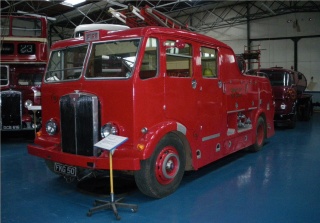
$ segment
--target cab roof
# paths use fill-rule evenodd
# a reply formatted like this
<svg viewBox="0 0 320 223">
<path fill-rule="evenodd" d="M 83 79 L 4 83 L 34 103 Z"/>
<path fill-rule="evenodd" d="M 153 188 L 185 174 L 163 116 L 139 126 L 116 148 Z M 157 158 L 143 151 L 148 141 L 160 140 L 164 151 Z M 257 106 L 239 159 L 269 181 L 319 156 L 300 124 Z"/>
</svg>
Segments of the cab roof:
<svg viewBox="0 0 320 223">
<path fill-rule="evenodd" d="M 232 49 L 228 45 L 211 37 L 201 34 L 189 31 L 169 28 L 161 27 L 157 27 L 149 26 L 151 27 L 132 28 L 123 30 L 115 31 L 100 30 L 100 32 L 104 34 L 100 36 L 99 41 L 115 40 L 119 39 L 134 38 L 138 38 L 146 36 L 149 36 L 153 34 L 161 34 L 166 36 L 175 37 L 183 37 L 183 39 L 192 41 L 199 42 L 210 45 L 228 48 Z M 58 41 L 53 44 L 51 49 L 62 48 L 69 46 L 77 45 L 85 43 L 84 37 L 75 38 Z"/>
</svg>

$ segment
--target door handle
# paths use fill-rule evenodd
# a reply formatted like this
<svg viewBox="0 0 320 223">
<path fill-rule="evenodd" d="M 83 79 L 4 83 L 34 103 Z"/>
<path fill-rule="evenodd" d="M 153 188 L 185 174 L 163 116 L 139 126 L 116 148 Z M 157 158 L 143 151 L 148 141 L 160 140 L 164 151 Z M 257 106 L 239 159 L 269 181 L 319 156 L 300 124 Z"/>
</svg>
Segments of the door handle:
<svg viewBox="0 0 320 223">
<path fill-rule="evenodd" d="M 197 85 L 197 82 L 194 78 L 191 83 L 192 84 L 192 88 L 195 89 L 196 89 Z"/>
</svg>

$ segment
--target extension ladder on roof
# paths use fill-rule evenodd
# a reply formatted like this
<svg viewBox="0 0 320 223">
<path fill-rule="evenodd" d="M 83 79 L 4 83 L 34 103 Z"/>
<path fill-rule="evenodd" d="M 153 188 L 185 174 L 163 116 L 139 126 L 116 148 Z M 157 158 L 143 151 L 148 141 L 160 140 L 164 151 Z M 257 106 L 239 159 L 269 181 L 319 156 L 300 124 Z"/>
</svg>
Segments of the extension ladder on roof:
<svg viewBox="0 0 320 223">
<path fill-rule="evenodd" d="M 159 26 L 179 29 L 190 30 L 190 28 L 186 25 L 184 25 L 179 22 L 160 12 L 148 6 L 139 9 L 133 6 L 134 5 L 129 5 L 127 8 L 118 10 L 114 10 L 114 9 L 110 7 L 109 9 L 109 13 L 110 13 L 116 18 L 124 23 L 131 28 L 137 27 L 152 26 Z"/>
</svg>

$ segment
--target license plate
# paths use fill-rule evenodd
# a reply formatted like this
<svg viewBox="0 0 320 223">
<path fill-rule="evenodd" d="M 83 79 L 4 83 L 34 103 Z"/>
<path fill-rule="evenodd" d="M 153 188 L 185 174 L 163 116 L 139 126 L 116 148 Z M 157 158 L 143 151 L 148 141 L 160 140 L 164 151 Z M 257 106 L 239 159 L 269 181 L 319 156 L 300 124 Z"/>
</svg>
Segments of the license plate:
<svg viewBox="0 0 320 223">
<path fill-rule="evenodd" d="M 59 163 L 55 163 L 54 166 L 54 171 L 61 174 L 70 176 L 74 176 L 74 178 L 77 174 L 77 169 L 76 167 L 63 164 Z"/>
</svg>

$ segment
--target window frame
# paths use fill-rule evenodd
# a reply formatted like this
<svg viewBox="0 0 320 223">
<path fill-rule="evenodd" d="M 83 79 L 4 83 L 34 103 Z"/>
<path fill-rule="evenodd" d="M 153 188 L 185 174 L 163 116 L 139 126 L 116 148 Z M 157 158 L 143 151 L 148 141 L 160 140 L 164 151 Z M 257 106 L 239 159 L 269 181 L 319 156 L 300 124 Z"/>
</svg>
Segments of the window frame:
<svg viewBox="0 0 320 223">
<path fill-rule="evenodd" d="M 201 46 L 200 49 L 201 68 L 201 74 L 202 78 L 207 79 L 216 79 L 219 77 L 218 62 L 218 49 L 211 47 L 205 46 Z M 215 58 L 215 59 L 211 61 L 209 60 L 208 59 L 206 60 L 210 62 L 208 63 L 212 63 L 213 61 L 214 67 L 204 67 L 204 63 L 203 62 L 205 57 L 203 57 L 203 52 L 205 47 L 208 50 L 213 50 L 214 52 L 214 57 L 207 57 L 210 58 Z M 212 73 L 212 75 L 205 75 L 205 69 L 210 69 Z"/>
</svg>

